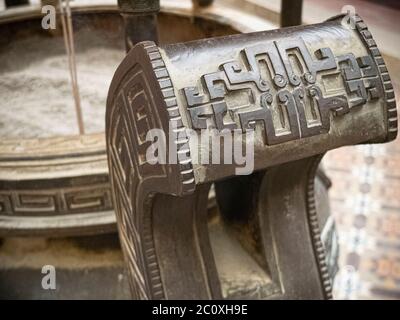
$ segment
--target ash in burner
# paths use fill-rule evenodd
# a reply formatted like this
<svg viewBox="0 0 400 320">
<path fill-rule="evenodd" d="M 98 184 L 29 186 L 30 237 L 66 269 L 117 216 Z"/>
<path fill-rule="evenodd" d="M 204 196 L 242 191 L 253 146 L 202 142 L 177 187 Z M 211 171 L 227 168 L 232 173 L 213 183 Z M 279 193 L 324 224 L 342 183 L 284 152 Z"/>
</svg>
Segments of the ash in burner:
<svg viewBox="0 0 400 320">
<path fill-rule="evenodd" d="M 38 138 L 62 135 L 74 135 L 79 133 L 69 73 L 68 60 L 62 39 L 46 38 L 34 36 L 26 40 L 22 40 L 3 48 L 0 53 L 0 97 L 0 138 Z M 116 48 L 99 45 L 99 38 L 93 37 L 93 31 L 90 35 L 80 34 L 80 50 L 76 52 L 77 72 L 85 130 L 85 133 L 103 132 L 105 124 L 105 110 L 108 88 L 115 70 L 125 54 L 123 48 Z"/>
</svg>

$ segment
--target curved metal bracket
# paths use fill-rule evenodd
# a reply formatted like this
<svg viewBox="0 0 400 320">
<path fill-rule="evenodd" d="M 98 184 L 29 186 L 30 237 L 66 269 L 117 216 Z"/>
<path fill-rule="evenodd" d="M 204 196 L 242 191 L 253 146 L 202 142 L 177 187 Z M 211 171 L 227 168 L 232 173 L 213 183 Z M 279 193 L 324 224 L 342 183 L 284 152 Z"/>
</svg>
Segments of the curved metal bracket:
<svg viewBox="0 0 400 320">
<path fill-rule="evenodd" d="M 393 88 L 381 55 L 364 23 L 357 15 L 354 30 L 342 24 L 340 18 L 317 25 L 226 37 L 158 47 L 152 42 L 142 42 L 133 48 L 118 68 L 111 85 L 107 102 L 106 129 L 108 159 L 119 232 L 129 271 L 134 297 L 147 299 L 274 298 L 331 298 L 331 286 L 320 236 L 315 201 L 314 180 L 318 164 L 324 152 L 344 145 L 390 141 L 396 137 L 397 119 Z M 194 163 L 191 158 L 208 152 L 208 143 L 198 139 L 203 128 L 213 140 L 223 132 L 253 131 L 254 173 L 247 177 L 234 176 L 238 165 Z M 229 248 L 224 253 L 241 249 L 256 268 L 261 268 L 265 277 L 253 286 L 233 285 L 227 280 L 224 265 L 231 258 L 221 253 L 219 244 L 229 238 Z M 151 163 L 146 153 L 151 143 L 146 137 L 149 130 L 160 128 L 177 148 L 177 163 Z M 220 209 L 218 217 L 207 214 L 207 194 L 212 183 L 216 183 L 216 194 Z M 234 275 L 247 258 L 239 258 L 232 265 Z M 174 150 L 168 149 L 168 158 Z"/>
</svg>

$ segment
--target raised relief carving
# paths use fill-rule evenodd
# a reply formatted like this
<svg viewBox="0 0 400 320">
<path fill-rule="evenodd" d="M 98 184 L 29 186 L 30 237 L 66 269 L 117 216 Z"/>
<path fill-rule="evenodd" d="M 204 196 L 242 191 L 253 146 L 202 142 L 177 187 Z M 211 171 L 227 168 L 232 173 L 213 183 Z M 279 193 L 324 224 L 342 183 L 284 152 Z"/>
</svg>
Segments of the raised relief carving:
<svg viewBox="0 0 400 320">
<path fill-rule="evenodd" d="M 364 85 L 367 90 L 370 100 L 377 99 L 383 96 L 383 90 L 379 76 L 378 70 L 376 65 L 371 56 L 364 56 L 357 59 L 358 65 L 360 66 L 363 79 Z"/>
<path fill-rule="evenodd" d="M 189 115 L 194 129 L 205 129 L 213 126 L 219 130 L 230 129 L 254 130 L 257 124 L 262 125 L 265 135 L 265 144 L 272 145 L 321 134 L 328 133 L 330 129 L 331 114 L 336 117 L 350 112 L 351 108 L 364 105 L 367 101 L 382 97 L 383 89 L 380 83 L 378 70 L 373 59 L 369 56 L 356 57 L 351 53 L 335 56 L 330 48 L 321 48 L 311 53 L 302 38 L 288 38 L 257 44 L 242 49 L 237 60 L 226 62 L 220 65 L 218 71 L 203 75 L 196 86 L 183 88 L 180 92 L 186 100 Z M 335 88 L 326 88 L 326 82 L 335 81 Z M 238 96 L 247 98 L 248 102 L 239 101 Z"/>
<path fill-rule="evenodd" d="M 305 81 L 307 83 L 312 84 L 316 82 L 316 76 L 317 72 L 336 68 L 336 63 L 332 51 L 328 48 L 321 48 L 315 52 L 316 60 L 313 59 L 301 37 L 297 39 L 287 39 L 275 41 L 280 56 L 284 64 L 290 82 L 293 86 L 297 86 L 301 84 L 301 76 Z M 291 56 L 295 58 L 301 65 L 297 66 L 302 70 L 305 66 L 300 78 L 294 70 L 294 64 L 290 59 Z"/>
<path fill-rule="evenodd" d="M 350 98 L 349 102 L 351 107 L 365 104 L 367 100 L 367 93 L 365 87 L 363 83 L 361 71 L 354 55 L 350 53 L 351 54 L 342 55 L 337 57 L 338 62 L 340 66 L 346 89 L 349 95 L 352 95 L 356 97 Z"/>
</svg>

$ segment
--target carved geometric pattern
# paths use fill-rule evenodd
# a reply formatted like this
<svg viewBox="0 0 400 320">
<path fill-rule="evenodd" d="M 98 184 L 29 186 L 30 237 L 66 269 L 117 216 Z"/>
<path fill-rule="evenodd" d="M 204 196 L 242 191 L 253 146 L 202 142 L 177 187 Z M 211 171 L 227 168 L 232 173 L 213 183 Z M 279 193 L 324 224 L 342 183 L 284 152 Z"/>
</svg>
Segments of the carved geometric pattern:
<svg viewBox="0 0 400 320">
<path fill-rule="evenodd" d="M 137 299 L 151 299 L 146 288 L 145 262 L 141 259 L 143 250 L 142 243 L 138 228 L 138 218 L 135 212 L 135 202 L 138 186 L 146 175 L 152 169 L 157 170 L 161 175 L 165 175 L 164 168 L 159 164 L 150 169 L 145 157 L 147 144 L 144 138 L 148 130 L 156 127 L 150 111 L 151 106 L 146 91 L 150 89 L 143 86 L 146 82 L 139 64 L 136 64 L 128 73 L 129 79 L 124 87 L 120 88 L 115 99 L 114 105 L 111 111 L 110 120 L 112 126 L 107 136 L 109 152 L 109 167 L 114 195 L 114 202 L 120 233 L 121 245 L 126 257 L 130 275 L 132 292 Z"/>
<path fill-rule="evenodd" d="M 363 41 L 366 45 L 373 58 L 378 70 L 381 81 L 377 82 L 383 84 L 384 97 L 387 115 L 388 135 L 388 141 L 392 141 L 396 138 L 398 129 L 398 121 L 396 105 L 396 101 L 394 93 L 394 89 L 385 63 L 381 54 L 371 34 L 363 20 L 357 14 L 352 18 L 355 23 L 357 29 Z M 376 91 L 377 85 L 373 78 L 371 78 L 372 62 L 368 67 L 363 69 L 366 77 L 365 86 L 368 88 L 371 95 L 376 95 Z M 365 61 L 360 61 L 361 65 L 366 65 Z"/>
<path fill-rule="evenodd" d="M 311 53 L 302 37 L 289 38 L 285 36 L 281 39 L 242 48 L 235 61 L 230 60 L 220 64 L 215 72 L 203 74 L 195 86 L 182 88 L 179 92 L 186 100 L 186 106 L 193 128 L 198 129 L 214 127 L 220 130 L 253 129 L 258 125 L 262 125 L 266 144 L 272 145 L 330 132 L 331 117 L 340 117 L 349 112 L 357 112 L 367 101 L 381 99 L 385 92 L 380 80 L 382 71 L 374 58 L 369 55 L 358 57 L 350 53 L 335 56 L 330 48 L 321 48 Z M 161 193 L 179 195 L 191 192 L 195 187 L 188 140 L 177 103 L 174 88 L 159 50 L 153 43 L 145 42 L 132 49 L 117 71 L 111 86 L 107 110 L 107 139 L 109 166 L 122 247 L 128 262 L 131 283 L 135 297 L 144 299 L 153 298 L 160 299 L 168 296 L 164 289 L 154 244 L 153 216 L 152 207 L 154 194 Z M 148 145 L 146 135 L 151 128 L 165 128 L 166 123 L 172 124 L 176 133 L 183 133 L 175 141 L 183 157 L 176 166 L 162 165 L 151 166 L 147 163 L 145 155 Z M 331 289 L 314 201 L 314 180 L 310 178 L 307 193 L 308 223 L 314 251 L 326 297 L 330 297 Z M 182 189 L 176 188 L 176 177 Z M 155 216 L 161 212 L 156 210 Z"/>
<path fill-rule="evenodd" d="M 105 211 L 112 210 L 111 193 L 110 185 L 106 182 L 101 184 L 84 185 L 68 188 L 58 188 L 39 190 L 4 190 L 0 191 L 0 214 L 16 216 L 29 216 L 56 215 L 80 213 L 87 213 L 97 211 Z"/>
<path fill-rule="evenodd" d="M 318 166 L 323 156 L 324 155 L 320 155 L 313 164 L 308 177 L 307 186 L 307 205 L 308 223 L 310 231 L 312 242 L 313 247 L 317 262 L 321 280 L 322 285 L 324 290 L 324 294 L 326 299 L 333 299 L 332 290 L 332 284 L 328 268 L 324 245 L 321 239 L 321 233 L 318 221 L 318 215 L 316 206 L 315 183 L 315 177 Z"/>
<path fill-rule="evenodd" d="M 189 139 L 186 132 L 186 128 L 183 123 L 175 93 L 173 84 L 171 80 L 167 69 L 162 58 L 158 48 L 154 43 L 150 43 L 146 48 L 151 62 L 151 64 L 162 94 L 168 116 L 169 123 L 176 135 L 174 138 L 174 143 L 177 147 L 179 153 L 178 160 L 179 171 L 182 190 L 182 194 L 188 194 L 194 191 L 195 187 L 195 182 L 189 145 Z"/>
<path fill-rule="evenodd" d="M 164 116 L 177 135 L 174 141 L 178 148 L 179 154 L 177 167 L 179 176 L 178 181 L 182 194 L 186 194 L 194 191 L 195 185 L 188 140 L 177 103 L 172 83 L 158 48 L 153 42 L 143 42 L 132 50 L 137 50 L 137 54 L 129 67 L 122 70 L 123 75 L 112 95 L 107 107 L 107 140 L 109 167 L 114 197 L 115 208 L 123 251 L 128 262 L 132 290 L 135 297 L 139 299 L 163 299 L 165 295 L 154 245 L 151 210 L 144 209 L 150 195 L 146 194 L 143 185 L 153 179 L 155 186 L 159 184 L 155 181 L 162 181 L 172 186 L 175 182 L 168 180 L 172 167 L 162 164 L 149 164 L 146 158 L 146 152 L 152 141 L 146 141 L 146 134 L 152 129 L 159 129 L 165 127 Z M 165 104 L 166 110 L 161 110 L 160 98 Z M 144 68 L 149 67 L 149 59 L 152 72 Z M 141 65 L 140 59 L 144 59 L 145 66 Z"/>
<path fill-rule="evenodd" d="M 241 50 L 238 60 L 222 63 L 216 72 L 203 75 L 196 86 L 183 88 L 181 92 L 187 104 L 188 113 L 194 129 L 202 129 L 213 127 L 219 130 L 254 129 L 257 123 L 262 123 L 265 134 L 265 144 L 272 145 L 328 132 L 330 128 L 330 114 L 340 116 L 349 112 L 352 108 L 363 105 L 369 100 L 378 99 L 384 95 L 379 79 L 379 72 L 371 56 L 356 57 L 351 53 L 335 57 L 330 48 L 321 48 L 312 55 L 301 37 L 295 38 L 286 38 L 246 47 Z M 324 81 L 330 76 L 341 77 L 341 87 L 335 88 L 336 94 L 325 95 L 326 86 Z M 248 101 L 243 104 L 243 96 Z M 389 122 L 394 122 L 391 115 Z"/>
</svg>

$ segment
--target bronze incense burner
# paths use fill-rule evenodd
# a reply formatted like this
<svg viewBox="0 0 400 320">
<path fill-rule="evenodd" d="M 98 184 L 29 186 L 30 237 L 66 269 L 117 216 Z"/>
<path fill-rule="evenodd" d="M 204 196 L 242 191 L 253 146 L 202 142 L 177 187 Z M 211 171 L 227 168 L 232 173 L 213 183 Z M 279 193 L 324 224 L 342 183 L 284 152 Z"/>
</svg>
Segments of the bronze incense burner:
<svg viewBox="0 0 400 320">
<path fill-rule="evenodd" d="M 387 69 L 375 41 L 360 16 L 353 16 L 350 24 L 344 24 L 342 15 L 320 24 L 238 35 L 161 46 L 149 41 L 135 45 L 117 69 L 109 90 L 106 114 L 106 140 L 110 175 L 120 238 L 129 271 L 133 297 L 143 299 L 208 299 L 223 298 L 322 299 L 331 298 L 331 284 L 318 220 L 314 182 L 318 164 L 326 151 L 342 146 L 364 143 L 379 143 L 393 140 L 397 133 L 397 115 L 393 89 Z M 211 140 L 224 132 L 253 132 L 254 172 L 246 176 L 236 176 L 237 164 L 227 164 L 223 155 L 220 164 L 192 163 L 193 155 L 208 153 L 208 142 L 195 143 L 193 136 L 208 130 Z M 160 128 L 178 147 L 177 163 L 150 164 L 146 152 L 151 143 L 146 138 L 147 131 Z M 236 282 L 241 266 L 255 261 L 265 274 L 250 285 Z M 212 182 L 215 186 L 220 213 L 215 215 L 207 213 L 207 197 Z M 239 250 L 245 251 L 246 259 L 229 260 L 225 252 Z"/>
</svg>

